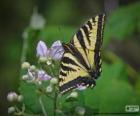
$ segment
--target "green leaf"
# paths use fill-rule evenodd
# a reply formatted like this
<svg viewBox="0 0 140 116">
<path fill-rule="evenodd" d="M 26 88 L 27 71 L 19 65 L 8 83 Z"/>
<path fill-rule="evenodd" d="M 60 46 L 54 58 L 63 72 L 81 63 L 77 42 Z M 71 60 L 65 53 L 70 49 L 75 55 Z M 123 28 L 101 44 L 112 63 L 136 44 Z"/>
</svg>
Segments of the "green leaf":
<svg viewBox="0 0 140 116">
<path fill-rule="evenodd" d="M 23 81 L 20 85 L 20 86 L 19 90 L 21 94 L 22 94 L 24 98 L 24 102 L 26 107 L 27 112 L 31 112 L 35 114 L 42 114 L 42 111 L 41 106 L 39 102 L 39 94 L 37 94 L 37 88 L 34 84 L 28 83 L 24 83 Z M 53 101 L 49 98 L 44 95 L 41 95 L 43 103 L 44 106 L 46 110 L 48 115 L 52 115 L 53 111 Z"/>
</svg>

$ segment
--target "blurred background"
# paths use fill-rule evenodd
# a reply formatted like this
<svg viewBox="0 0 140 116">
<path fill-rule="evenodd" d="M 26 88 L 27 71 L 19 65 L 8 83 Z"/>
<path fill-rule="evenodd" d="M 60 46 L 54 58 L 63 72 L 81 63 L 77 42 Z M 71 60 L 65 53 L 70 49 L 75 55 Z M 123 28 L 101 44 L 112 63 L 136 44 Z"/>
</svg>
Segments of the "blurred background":
<svg viewBox="0 0 140 116">
<path fill-rule="evenodd" d="M 38 40 L 42 39 L 50 44 L 54 41 L 58 39 L 62 40 L 64 42 L 68 42 L 73 35 L 82 23 L 86 21 L 89 18 L 97 14 L 105 12 L 107 16 L 106 21 L 103 47 L 105 52 L 103 54 L 104 61 L 108 64 L 117 62 L 122 65 L 112 66 L 118 71 L 119 69 L 119 77 L 125 77 L 126 81 L 133 90 L 136 93 L 132 95 L 134 98 L 131 103 L 140 103 L 140 102 L 137 98 L 140 94 L 140 46 L 140 17 L 139 13 L 140 9 L 140 2 L 137 0 L 87 0 L 89 1 L 81 0 L 52 0 L 17 0 L 7 1 L 9 0 L 1 1 L 0 2 L 0 59 L 1 63 L 0 68 L 0 114 L 3 116 L 7 116 L 7 111 L 8 103 L 6 99 L 7 92 L 11 91 L 18 91 L 20 76 L 19 78 L 20 68 L 20 60 L 23 43 L 23 33 L 29 26 L 34 7 L 38 8 L 38 12 L 43 15 L 46 21 L 45 29 L 43 31 L 39 32 L 37 36 L 33 37 L 29 40 L 27 58 L 30 62 L 34 64 L 36 59 L 36 45 Z M 105 73 L 109 76 L 113 75 L 110 67 Z M 108 81 L 105 82 L 107 85 Z M 124 75 L 124 70 L 126 72 Z M 104 75 L 101 76 L 104 78 Z"/>
</svg>

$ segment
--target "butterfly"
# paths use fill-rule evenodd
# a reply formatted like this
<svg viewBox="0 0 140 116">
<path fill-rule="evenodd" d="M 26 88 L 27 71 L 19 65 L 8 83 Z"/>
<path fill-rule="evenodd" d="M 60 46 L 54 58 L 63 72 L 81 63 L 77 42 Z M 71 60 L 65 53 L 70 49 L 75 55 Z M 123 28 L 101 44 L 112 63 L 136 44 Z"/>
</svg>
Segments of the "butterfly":
<svg viewBox="0 0 140 116">
<path fill-rule="evenodd" d="M 94 17 L 89 20 L 82 26 L 81 27 L 73 37 L 69 43 L 67 44 L 63 44 L 64 51 L 65 51 L 62 57 L 60 65 L 59 79 L 59 83 L 60 93 L 62 93 L 62 94 L 73 89 L 77 88 L 77 85 L 80 85 L 88 87 L 94 87 L 96 84 L 96 79 L 99 77 L 102 70 L 101 71 L 101 66 L 102 62 L 100 53 L 103 40 L 103 33 L 105 16 L 106 15 L 102 14 Z"/>
</svg>

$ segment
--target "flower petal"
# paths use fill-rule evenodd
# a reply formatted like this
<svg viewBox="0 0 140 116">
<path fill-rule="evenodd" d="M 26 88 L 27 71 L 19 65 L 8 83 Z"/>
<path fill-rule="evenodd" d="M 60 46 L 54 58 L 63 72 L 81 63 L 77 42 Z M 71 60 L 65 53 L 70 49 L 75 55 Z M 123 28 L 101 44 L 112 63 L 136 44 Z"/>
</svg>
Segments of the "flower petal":
<svg viewBox="0 0 140 116">
<path fill-rule="evenodd" d="M 52 45 L 51 48 L 55 47 L 62 46 L 62 44 L 60 40 L 55 41 Z"/>
<path fill-rule="evenodd" d="M 48 53 L 47 54 L 48 50 L 48 49 L 45 43 L 46 42 L 40 41 L 39 41 L 37 45 L 36 52 L 37 50 L 37 56 L 40 57 L 47 57 Z"/>
<path fill-rule="evenodd" d="M 88 87 L 78 84 L 77 84 L 77 89 L 80 90 L 84 90 Z"/>
<path fill-rule="evenodd" d="M 55 60 L 60 60 L 61 59 L 64 52 L 63 46 L 62 45 L 60 41 L 59 40 L 53 43 L 51 48 L 50 49 L 50 56 Z"/>
<path fill-rule="evenodd" d="M 40 70 L 38 72 L 38 79 L 41 81 L 46 81 L 51 79 L 53 77 L 50 76 L 46 73 L 44 72 L 46 71 Z"/>
</svg>

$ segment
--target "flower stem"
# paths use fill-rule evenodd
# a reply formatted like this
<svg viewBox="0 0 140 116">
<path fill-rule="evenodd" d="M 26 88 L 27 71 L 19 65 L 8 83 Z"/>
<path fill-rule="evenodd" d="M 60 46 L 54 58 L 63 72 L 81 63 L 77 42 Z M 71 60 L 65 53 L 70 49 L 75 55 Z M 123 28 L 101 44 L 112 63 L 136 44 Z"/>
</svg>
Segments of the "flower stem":
<svg viewBox="0 0 140 116">
<path fill-rule="evenodd" d="M 56 112 L 57 104 L 57 92 L 55 90 L 55 92 L 54 95 L 55 93 L 54 98 L 54 116 L 56 116 Z"/>
<path fill-rule="evenodd" d="M 45 115 L 43 116 L 47 116 L 47 112 L 46 111 L 43 103 L 42 100 L 41 95 L 39 98 L 39 102 L 41 106 L 43 114 Z"/>
<path fill-rule="evenodd" d="M 54 109 L 53 116 L 56 116 L 57 103 L 57 99 L 58 95 L 57 85 L 54 85 L 55 90 L 54 91 L 54 103 L 53 107 Z M 50 67 L 51 72 L 53 77 L 55 77 L 55 71 L 53 70 L 55 70 L 52 64 Z"/>
<path fill-rule="evenodd" d="M 23 39 L 23 45 L 21 55 L 21 60 L 20 58 L 21 65 L 25 60 L 26 62 L 26 54 L 28 47 L 28 37 L 26 38 L 25 36 Z M 28 33 L 27 31 L 26 33 Z"/>
<path fill-rule="evenodd" d="M 21 64 L 26 61 L 26 57 L 28 46 L 28 37 L 23 37 L 23 44 L 21 53 L 20 64 Z M 22 70 L 21 68 L 19 76 L 21 77 L 22 75 Z M 25 30 L 25 32 L 23 32 L 28 34 L 29 33 L 28 30 Z"/>
</svg>

